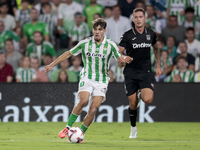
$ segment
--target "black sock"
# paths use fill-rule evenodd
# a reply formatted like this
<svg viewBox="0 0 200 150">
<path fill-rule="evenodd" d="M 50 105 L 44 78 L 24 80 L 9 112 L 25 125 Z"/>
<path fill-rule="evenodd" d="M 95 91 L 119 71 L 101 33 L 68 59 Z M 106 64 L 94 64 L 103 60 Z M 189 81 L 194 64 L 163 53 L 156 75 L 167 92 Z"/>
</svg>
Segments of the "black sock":
<svg viewBox="0 0 200 150">
<path fill-rule="evenodd" d="M 128 112 L 129 111 L 130 122 L 132 127 L 135 127 L 136 125 L 137 112 L 137 108 L 136 110 L 131 110 L 129 106 Z"/>
</svg>

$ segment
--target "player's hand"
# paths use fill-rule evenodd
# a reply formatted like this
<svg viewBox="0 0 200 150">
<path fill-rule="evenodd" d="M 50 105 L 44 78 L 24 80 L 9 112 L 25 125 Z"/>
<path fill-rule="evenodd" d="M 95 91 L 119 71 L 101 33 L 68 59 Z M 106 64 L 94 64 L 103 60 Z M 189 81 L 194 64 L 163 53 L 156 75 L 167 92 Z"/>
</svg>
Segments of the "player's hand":
<svg viewBox="0 0 200 150">
<path fill-rule="evenodd" d="M 156 70 L 156 77 L 160 77 L 160 76 L 162 73 L 161 67 L 159 65 Z"/>
<path fill-rule="evenodd" d="M 51 70 L 53 67 L 50 65 L 49 65 L 45 66 L 45 68 L 44 73 L 47 74 L 47 72 Z"/>
<path fill-rule="evenodd" d="M 124 56 L 123 59 L 124 57 L 124 62 L 128 63 L 128 64 L 132 62 L 133 60 L 133 58 L 129 56 Z"/>
</svg>

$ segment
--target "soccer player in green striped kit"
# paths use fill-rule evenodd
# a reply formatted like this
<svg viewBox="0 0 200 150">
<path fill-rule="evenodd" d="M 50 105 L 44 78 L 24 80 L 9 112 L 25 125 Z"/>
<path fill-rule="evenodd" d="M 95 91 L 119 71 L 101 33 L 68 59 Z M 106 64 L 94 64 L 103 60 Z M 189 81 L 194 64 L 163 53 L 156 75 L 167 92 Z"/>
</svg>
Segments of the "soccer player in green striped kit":
<svg viewBox="0 0 200 150">
<path fill-rule="evenodd" d="M 51 70 L 54 66 L 72 56 L 73 55 L 75 56 L 82 53 L 82 57 L 84 66 L 80 74 L 79 90 L 78 91 L 80 101 L 75 105 L 71 114 L 68 120 L 67 126 L 59 133 L 59 138 L 63 138 L 67 135 L 68 131 L 73 124 L 81 113 L 83 108 L 88 102 L 90 96 L 92 97 L 90 103 L 90 107 L 86 116 L 85 117 L 81 126 L 81 128 L 85 133 L 94 118 L 95 114 L 101 103 L 105 101 L 105 96 L 107 88 L 109 81 L 108 69 L 109 65 L 109 61 L 112 56 L 116 58 L 118 62 L 125 63 L 130 63 L 132 60 L 132 58 L 128 56 L 121 56 L 121 55 L 117 46 L 113 41 L 109 39 L 104 35 L 106 31 L 105 29 L 107 24 L 103 19 L 99 18 L 93 21 L 93 36 L 81 41 L 73 48 L 69 51 L 66 52 L 49 65 L 45 67 L 45 73 Z"/>
</svg>

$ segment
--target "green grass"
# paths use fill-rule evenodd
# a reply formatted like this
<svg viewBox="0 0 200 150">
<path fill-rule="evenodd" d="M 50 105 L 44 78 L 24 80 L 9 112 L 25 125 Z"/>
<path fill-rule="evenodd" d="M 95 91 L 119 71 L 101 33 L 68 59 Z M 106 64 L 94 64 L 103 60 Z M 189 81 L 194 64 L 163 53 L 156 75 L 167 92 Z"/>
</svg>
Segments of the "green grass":
<svg viewBox="0 0 200 150">
<path fill-rule="evenodd" d="M 84 139 L 85 143 L 81 144 L 73 144 L 69 142 L 67 138 L 61 140 L 58 136 L 58 132 L 65 127 L 66 123 L 61 122 L 55 123 L 51 122 L 45 123 L 41 123 L 32 122 L 26 123 L 22 122 L 16 123 L 11 122 L 7 123 L 0 122 L 0 150 L 64 150 L 68 149 L 77 150 L 148 150 L 186 150 L 190 149 L 195 150 L 200 150 L 200 123 L 137 123 L 138 133 L 138 139 L 129 139 L 130 128 L 130 124 L 128 122 L 124 123 L 92 123 L 92 124 L 86 133 Z M 74 126 L 80 126 L 82 123 L 75 123 Z"/>
</svg>

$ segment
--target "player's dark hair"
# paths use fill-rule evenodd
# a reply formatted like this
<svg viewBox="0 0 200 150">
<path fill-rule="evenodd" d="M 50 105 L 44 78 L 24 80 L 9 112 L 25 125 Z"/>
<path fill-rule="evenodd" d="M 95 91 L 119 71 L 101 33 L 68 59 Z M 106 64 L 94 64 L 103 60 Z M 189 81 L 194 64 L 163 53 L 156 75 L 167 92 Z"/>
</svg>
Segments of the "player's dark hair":
<svg viewBox="0 0 200 150">
<path fill-rule="evenodd" d="M 11 39 L 7 39 L 5 42 L 5 43 L 9 41 L 10 42 L 13 44 L 13 40 Z"/>
<path fill-rule="evenodd" d="M 22 0 L 21 3 L 25 3 L 23 2 L 29 3 L 29 0 Z"/>
<path fill-rule="evenodd" d="M 95 19 L 92 23 L 94 29 L 95 28 L 100 25 L 102 28 L 106 29 L 107 24 L 105 20 L 101 18 L 97 18 L 99 19 Z"/>
<path fill-rule="evenodd" d="M 188 13 L 193 13 L 193 15 L 195 11 L 194 8 L 190 7 L 187 7 L 185 10 L 185 14 Z"/>
<path fill-rule="evenodd" d="M 133 10 L 133 14 L 137 12 L 143 12 L 144 16 L 145 14 L 145 10 L 142 8 L 136 8 Z"/>
<path fill-rule="evenodd" d="M 186 30 L 186 32 L 191 31 L 195 32 L 195 29 L 192 27 L 188 27 Z"/>
<path fill-rule="evenodd" d="M 38 33 L 43 37 L 43 33 L 39 31 L 36 31 L 32 34 L 34 35 Z"/>
</svg>

